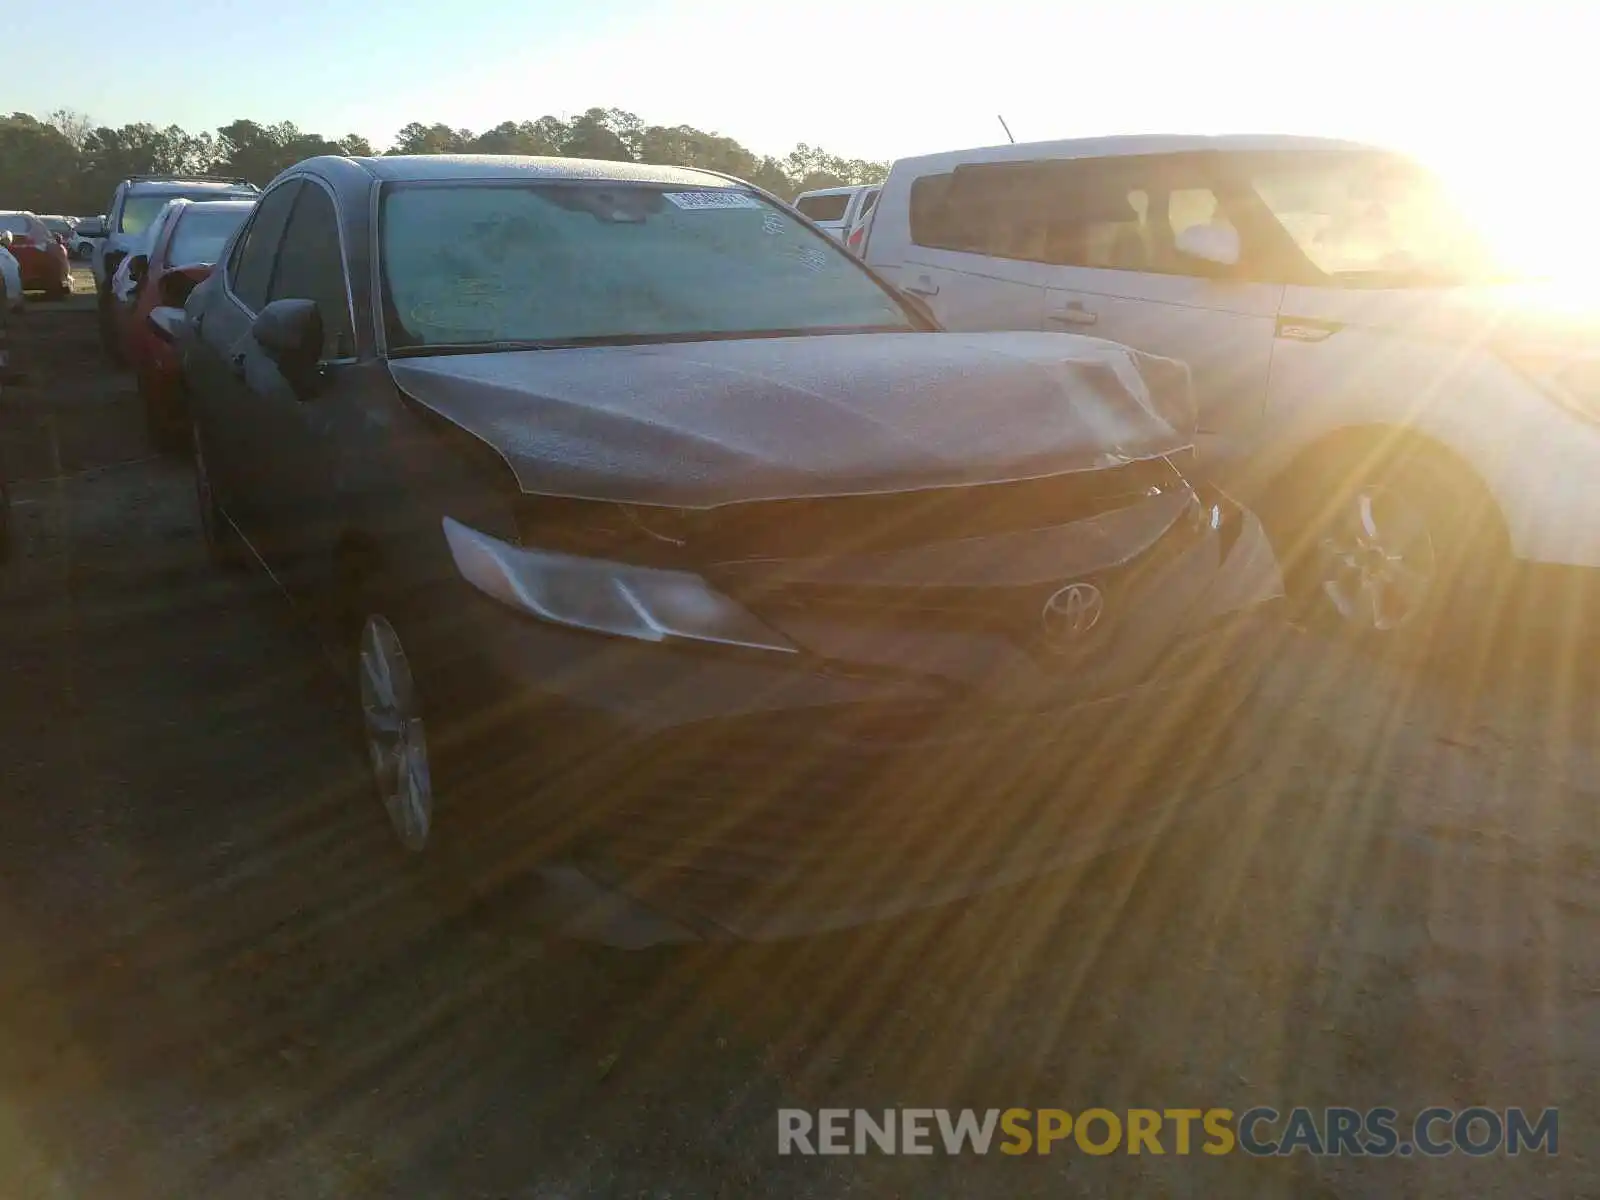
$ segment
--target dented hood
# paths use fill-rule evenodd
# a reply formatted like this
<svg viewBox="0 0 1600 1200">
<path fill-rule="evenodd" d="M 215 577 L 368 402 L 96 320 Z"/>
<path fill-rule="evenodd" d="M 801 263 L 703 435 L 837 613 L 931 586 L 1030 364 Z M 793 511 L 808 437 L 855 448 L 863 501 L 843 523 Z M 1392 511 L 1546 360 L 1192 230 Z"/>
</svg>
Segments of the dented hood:
<svg viewBox="0 0 1600 1200">
<path fill-rule="evenodd" d="M 1172 453 L 1193 444 L 1194 407 L 1187 366 L 1101 340 L 1062 334 L 1021 332 L 969 334 L 925 333 L 837 335 L 482 353 L 393 360 L 389 369 L 405 395 L 489 444 L 503 456 L 526 492 L 628 503 L 704 507 L 725 503 L 986 483 L 1091 469 Z"/>
</svg>

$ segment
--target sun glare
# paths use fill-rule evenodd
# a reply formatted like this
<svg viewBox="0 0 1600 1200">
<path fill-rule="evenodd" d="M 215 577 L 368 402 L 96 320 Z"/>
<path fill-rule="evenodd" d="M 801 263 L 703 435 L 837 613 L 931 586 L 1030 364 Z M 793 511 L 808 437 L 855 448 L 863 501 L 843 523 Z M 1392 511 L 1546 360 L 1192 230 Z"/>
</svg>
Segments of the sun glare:
<svg viewBox="0 0 1600 1200">
<path fill-rule="evenodd" d="M 1558 168 L 1537 174 L 1489 162 L 1480 155 L 1466 163 L 1436 167 L 1462 212 L 1478 227 L 1507 266 L 1516 273 L 1548 281 L 1570 302 L 1590 307 L 1600 306 L 1600 229 L 1584 218 L 1574 222 L 1569 215 L 1587 213 L 1598 177 L 1581 166 L 1561 173 Z"/>
</svg>

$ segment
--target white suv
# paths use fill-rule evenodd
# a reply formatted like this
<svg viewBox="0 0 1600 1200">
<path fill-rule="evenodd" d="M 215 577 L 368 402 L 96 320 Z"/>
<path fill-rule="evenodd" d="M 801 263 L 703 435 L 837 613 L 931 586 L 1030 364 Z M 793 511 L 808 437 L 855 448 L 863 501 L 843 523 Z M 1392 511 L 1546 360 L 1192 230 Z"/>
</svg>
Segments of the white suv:
<svg viewBox="0 0 1600 1200">
<path fill-rule="evenodd" d="M 853 185 L 807 191 L 798 195 L 793 207 L 837 240 L 843 241 L 850 230 L 869 193 L 876 195 L 876 185 Z"/>
<path fill-rule="evenodd" d="M 194 200 L 256 200 L 260 188 L 244 179 L 201 176 L 142 175 L 129 177 L 117 185 L 105 221 L 104 236 L 92 247 L 91 264 L 99 299 L 101 341 L 108 355 L 120 362 L 120 348 L 112 326 L 110 286 L 119 264 L 130 254 L 145 248 L 151 224 L 168 201 L 178 198 Z"/>
<path fill-rule="evenodd" d="M 1293 587 L 1308 609 L 1389 644 L 1472 605 L 1472 586 L 1500 585 L 1479 575 L 1510 557 L 1534 563 L 1600 567 L 1600 518 L 1591 481 L 1600 463 L 1600 323 L 1560 311 L 1550 291 L 1506 275 L 1434 176 L 1407 157 L 1364 145 L 1304 138 L 1153 136 L 1002 146 L 896 161 L 876 207 L 865 253 L 867 263 L 925 302 L 950 329 L 1059 329 L 1116 341 L 1189 363 L 1201 409 L 1202 451 L 1217 478 L 1273 526 Z"/>
</svg>

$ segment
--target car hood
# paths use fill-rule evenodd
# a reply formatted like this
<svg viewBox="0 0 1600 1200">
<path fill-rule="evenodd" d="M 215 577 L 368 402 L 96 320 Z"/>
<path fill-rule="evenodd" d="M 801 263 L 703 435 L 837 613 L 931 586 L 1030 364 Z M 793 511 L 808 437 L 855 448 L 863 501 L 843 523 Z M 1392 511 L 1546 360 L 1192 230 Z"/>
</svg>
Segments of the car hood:
<svg viewBox="0 0 1600 1200">
<path fill-rule="evenodd" d="M 1101 340 L 1062 333 L 910 333 L 743 339 L 422 357 L 390 361 L 391 376 L 406 395 L 499 451 L 526 492 L 625 503 L 704 507 L 731 502 L 876 492 L 1006 481 L 1103 467 L 1173 453 L 1193 444 L 1194 404 L 1187 366 Z"/>
</svg>

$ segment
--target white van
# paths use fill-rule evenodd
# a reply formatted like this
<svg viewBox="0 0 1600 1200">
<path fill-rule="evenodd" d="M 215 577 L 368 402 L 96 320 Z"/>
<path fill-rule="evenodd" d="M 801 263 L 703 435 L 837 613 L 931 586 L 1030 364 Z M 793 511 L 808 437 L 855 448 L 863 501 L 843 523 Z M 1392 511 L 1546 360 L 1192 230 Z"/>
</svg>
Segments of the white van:
<svg viewBox="0 0 1600 1200">
<path fill-rule="evenodd" d="M 922 300 L 953 330 L 1054 329 L 1101 337 L 1189 362 L 1199 403 L 1202 453 L 1220 483 L 1254 506 L 1273 529 L 1294 590 L 1309 608 L 1383 642 L 1410 644 L 1439 617 L 1492 603 L 1471 589 L 1500 586 L 1489 571 L 1506 559 L 1591 568 L 1600 566 L 1600 513 L 1591 481 L 1600 470 L 1600 306 L 1587 316 L 1561 311 L 1553 291 L 1509 277 L 1433 175 L 1409 158 L 1361 144 L 1290 137 L 1146 136 L 998 146 L 896 161 L 876 206 L 864 254 L 867 264 Z"/>
<path fill-rule="evenodd" d="M 794 207 L 837 240 L 843 241 L 862 209 L 867 193 L 877 194 L 877 185 L 855 185 L 807 191 L 795 197 Z"/>
</svg>

